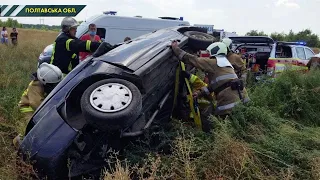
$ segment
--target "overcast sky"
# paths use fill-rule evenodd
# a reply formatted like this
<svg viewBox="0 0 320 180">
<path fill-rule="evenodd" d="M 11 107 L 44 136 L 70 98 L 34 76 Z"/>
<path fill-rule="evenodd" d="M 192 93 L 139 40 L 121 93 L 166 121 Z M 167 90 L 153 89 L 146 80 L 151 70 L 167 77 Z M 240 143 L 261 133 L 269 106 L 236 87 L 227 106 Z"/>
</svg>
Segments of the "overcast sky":
<svg viewBox="0 0 320 180">
<path fill-rule="evenodd" d="M 253 29 L 266 31 L 266 33 L 277 32 L 287 32 L 291 29 L 296 32 L 304 29 L 309 28 L 320 36 L 320 24 L 318 21 L 316 13 L 319 12 L 320 0 L 228 0 L 224 1 L 220 0 L 76 0 L 45 0 L 1 0 L 1 4 L 6 5 L 34 5 L 49 4 L 47 5 L 80 4 L 87 5 L 76 17 L 77 20 L 85 20 L 85 18 L 110 10 L 117 11 L 117 15 L 126 16 L 133 16 L 140 15 L 144 17 L 155 18 L 162 16 L 183 17 L 192 24 L 209 24 L 214 25 L 218 29 L 224 29 L 227 31 L 235 31 L 241 35 Z M 34 17 L 22 18 L 14 18 L 23 23 L 36 24 L 40 22 L 40 18 Z M 62 18 L 52 17 L 44 17 L 45 24 L 54 25 L 59 25 Z M 0 18 L 4 20 L 7 18 Z"/>
</svg>

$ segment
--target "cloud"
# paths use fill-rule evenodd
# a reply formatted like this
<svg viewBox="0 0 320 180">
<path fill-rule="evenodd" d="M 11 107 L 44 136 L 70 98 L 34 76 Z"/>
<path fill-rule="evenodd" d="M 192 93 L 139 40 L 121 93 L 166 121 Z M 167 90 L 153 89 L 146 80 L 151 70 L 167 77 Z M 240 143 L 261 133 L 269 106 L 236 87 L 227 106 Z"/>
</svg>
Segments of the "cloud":
<svg viewBox="0 0 320 180">
<path fill-rule="evenodd" d="M 182 16 L 188 21 L 192 24 L 211 24 L 224 21 L 227 17 L 228 14 L 222 9 L 220 8 L 213 8 L 212 3 L 213 2 L 206 3 L 208 2 L 202 1 L 200 4 L 198 1 L 194 0 L 161 0 L 163 1 L 155 0 L 140 0 L 141 2 L 147 6 L 148 6 L 153 9 L 157 9 L 159 11 L 157 12 L 153 12 L 153 14 L 157 14 L 160 16 L 164 16 L 162 15 L 169 16 L 178 17 Z"/>
<path fill-rule="evenodd" d="M 300 7 L 300 5 L 296 3 L 291 1 L 292 0 L 277 0 L 276 4 L 275 2 L 276 7 L 284 6 L 285 7 L 293 9 L 299 9 Z"/>
</svg>

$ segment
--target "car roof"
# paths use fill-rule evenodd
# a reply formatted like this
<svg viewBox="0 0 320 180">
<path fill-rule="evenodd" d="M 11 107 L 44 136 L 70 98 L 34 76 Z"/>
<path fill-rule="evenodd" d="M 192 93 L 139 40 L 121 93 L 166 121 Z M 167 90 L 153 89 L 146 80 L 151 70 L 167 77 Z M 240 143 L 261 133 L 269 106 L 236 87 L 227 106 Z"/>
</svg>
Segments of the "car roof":
<svg viewBox="0 0 320 180">
<path fill-rule="evenodd" d="M 229 37 L 233 42 L 233 43 L 237 44 L 239 43 L 256 44 L 262 43 L 273 44 L 274 42 L 275 41 L 271 38 L 267 36 L 236 36 L 234 37 Z"/>
</svg>

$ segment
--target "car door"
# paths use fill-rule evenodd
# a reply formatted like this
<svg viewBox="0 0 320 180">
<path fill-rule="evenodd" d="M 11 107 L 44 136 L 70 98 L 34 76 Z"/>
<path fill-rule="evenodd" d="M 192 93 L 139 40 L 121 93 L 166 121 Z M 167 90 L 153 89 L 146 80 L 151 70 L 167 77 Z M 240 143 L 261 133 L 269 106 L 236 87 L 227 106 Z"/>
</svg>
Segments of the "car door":
<svg viewBox="0 0 320 180">
<path fill-rule="evenodd" d="M 308 62 L 307 57 L 305 50 L 305 47 L 295 47 L 296 53 L 298 59 L 297 66 L 298 66 L 297 68 L 302 70 L 303 69 L 304 69 Z"/>
</svg>

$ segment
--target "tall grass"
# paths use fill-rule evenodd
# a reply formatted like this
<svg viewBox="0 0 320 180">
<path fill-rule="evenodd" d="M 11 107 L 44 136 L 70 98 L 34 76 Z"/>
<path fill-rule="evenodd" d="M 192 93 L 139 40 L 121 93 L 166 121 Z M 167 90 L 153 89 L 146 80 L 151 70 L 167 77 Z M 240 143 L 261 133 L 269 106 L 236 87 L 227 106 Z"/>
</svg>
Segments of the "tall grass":
<svg viewBox="0 0 320 180">
<path fill-rule="evenodd" d="M 38 57 L 45 47 L 53 42 L 58 33 L 57 32 L 30 30 L 19 29 L 18 46 L 7 46 L 0 43 L 0 62 L 1 66 L 0 71 L 0 145 L 0 179 L 16 179 L 18 170 L 15 165 L 15 152 L 12 146 L 12 139 L 19 133 L 23 133 L 25 128 L 25 123 L 21 118 L 17 105 L 23 91 L 27 86 L 31 79 L 31 73 L 35 71 Z"/>
<path fill-rule="evenodd" d="M 206 179 L 210 180 L 223 179 L 320 179 L 320 98 L 319 94 L 320 80 L 320 71 L 313 71 L 306 74 L 301 74 L 294 72 L 286 72 L 273 83 L 255 85 L 249 88 L 251 102 L 246 105 L 240 105 L 234 111 L 233 115 L 223 121 L 214 117 L 211 118 L 214 125 L 212 133 L 204 133 L 193 128 L 185 123 L 174 120 L 167 126 L 155 126 L 144 138 L 138 139 L 127 146 L 122 157 L 116 158 L 109 168 L 104 170 L 102 178 L 106 180 L 113 179 L 120 180 L 133 179 L 178 179 L 189 180 Z M 12 138 L 19 133 L 23 133 L 25 125 L 17 108 L 17 104 L 23 91 L 26 87 L 30 80 L 30 74 L 35 71 L 38 56 L 46 45 L 50 44 L 55 38 L 58 33 L 32 30 L 19 30 L 19 45 L 15 47 L 0 45 L 0 61 L 2 66 L 0 70 L 0 179 L 18 179 L 18 175 L 31 180 L 32 170 L 26 165 L 19 168 L 15 165 L 15 151 L 11 144 Z"/>
<path fill-rule="evenodd" d="M 142 155 L 141 152 L 152 152 L 152 156 L 160 163 L 157 172 L 143 179 L 165 179 L 169 177 L 173 179 L 266 179 L 320 179 L 319 161 L 320 157 L 320 129 L 319 125 L 320 113 L 319 108 L 320 102 L 318 89 L 320 85 L 319 71 L 312 71 L 306 74 L 302 74 L 295 72 L 286 72 L 272 83 L 261 84 L 249 88 L 251 102 L 247 105 L 239 105 L 227 120 L 223 121 L 213 117 L 214 129 L 210 134 L 203 133 L 175 121 L 173 129 L 165 133 L 161 133 L 161 140 L 171 145 L 171 153 L 153 152 L 153 148 L 142 143 L 129 150 L 128 160 L 132 162 L 127 175 L 128 177 L 137 170 L 133 167 L 140 166 L 133 159 L 134 155 Z M 147 136 L 154 136 L 154 132 Z M 150 160 L 150 155 L 145 157 Z"/>
</svg>

